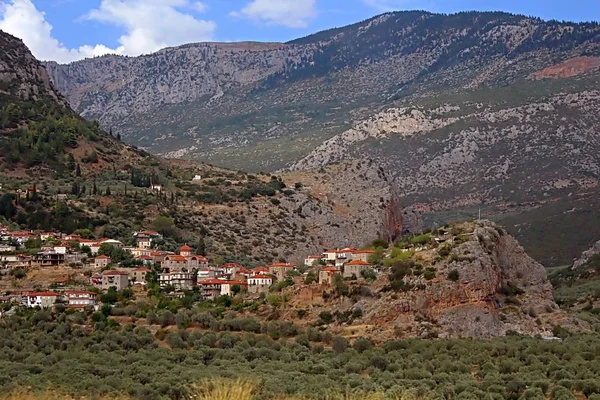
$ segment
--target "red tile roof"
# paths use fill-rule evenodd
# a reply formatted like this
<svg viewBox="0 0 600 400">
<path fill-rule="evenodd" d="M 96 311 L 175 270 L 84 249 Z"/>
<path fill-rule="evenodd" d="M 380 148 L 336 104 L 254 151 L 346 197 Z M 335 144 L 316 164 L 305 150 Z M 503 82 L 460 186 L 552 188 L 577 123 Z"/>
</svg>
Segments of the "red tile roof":
<svg viewBox="0 0 600 400">
<path fill-rule="evenodd" d="M 338 272 L 342 271 L 338 268 L 332 267 L 326 267 L 322 269 L 321 270 L 321 271 L 328 272 Z"/>
<path fill-rule="evenodd" d="M 96 256 L 96 259 L 111 259 L 110 257 L 103 255 L 99 255 L 101 256 Z"/>
<path fill-rule="evenodd" d="M 38 297 L 36 296 L 43 297 L 59 297 L 60 295 L 59 293 L 53 292 L 47 291 L 49 292 L 36 292 L 28 294 L 29 297 Z"/>
<path fill-rule="evenodd" d="M 230 281 L 221 281 L 221 284 L 226 285 L 236 285 L 234 284 L 241 285 L 247 285 L 247 283 L 245 282 L 232 280 Z"/>
<path fill-rule="evenodd" d="M 112 270 L 108 270 L 103 272 L 102 271 L 102 275 L 128 275 L 128 273 L 123 271 Z"/>
<path fill-rule="evenodd" d="M 183 252 L 192 252 L 192 248 L 190 247 L 186 244 L 184 244 L 180 249 L 180 253 Z"/>
<path fill-rule="evenodd" d="M 229 263 L 222 265 L 221 268 L 245 268 L 241 265 L 236 263 Z"/>
<path fill-rule="evenodd" d="M 320 259 L 323 257 L 320 255 L 312 255 L 307 257 L 309 259 Z"/>
<path fill-rule="evenodd" d="M 346 264 L 348 265 L 371 265 L 370 263 L 360 260 L 354 260 L 348 263 Z"/>
<path fill-rule="evenodd" d="M 183 261 L 187 262 L 187 258 L 183 256 L 179 255 L 169 255 L 165 257 L 165 261 Z"/>
<path fill-rule="evenodd" d="M 355 254 L 373 254 L 376 252 L 373 250 L 356 250 L 352 252 Z"/>
<path fill-rule="evenodd" d="M 254 269 L 250 271 L 253 273 L 270 272 L 268 268 L 263 267 L 257 267 L 259 268 L 254 268 Z"/>
<path fill-rule="evenodd" d="M 296 267 L 296 264 L 288 263 L 273 263 L 275 264 L 271 264 L 270 267 L 276 267 L 274 268 L 281 267 Z"/>
<path fill-rule="evenodd" d="M 247 279 L 273 279 L 273 277 L 269 275 L 258 274 L 250 277 Z"/>
<path fill-rule="evenodd" d="M 225 281 L 214 278 L 213 279 L 209 279 L 203 280 L 198 282 L 199 285 L 212 285 L 216 284 L 220 285 L 227 281 Z"/>
</svg>

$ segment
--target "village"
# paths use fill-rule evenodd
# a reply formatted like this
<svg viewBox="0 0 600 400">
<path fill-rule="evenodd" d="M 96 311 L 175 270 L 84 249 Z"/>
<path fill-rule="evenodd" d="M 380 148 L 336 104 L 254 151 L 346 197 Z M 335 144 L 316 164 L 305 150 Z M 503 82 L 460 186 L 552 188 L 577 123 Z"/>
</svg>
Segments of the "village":
<svg viewBox="0 0 600 400">
<path fill-rule="evenodd" d="M 57 232 L 12 231 L 0 225 L 0 272 L 3 284 L 0 288 L 0 303 L 30 307 L 50 308 L 59 302 L 69 308 L 99 308 L 101 294 L 111 290 L 120 291 L 130 288 L 141 290 L 153 280 L 158 284 L 162 292 L 172 297 L 182 297 L 185 291 L 197 290 L 204 300 L 214 300 L 221 296 L 244 296 L 251 298 L 267 292 L 276 284 L 288 280 L 313 283 L 325 287 L 332 286 L 336 275 L 343 279 L 354 280 L 375 274 L 377 270 L 371 260 L 374 250 L 350 248 L 325 250 L 322 254 L 308 256 L 299 264 L 281 261 L 261 267 L 250 268 L 234 263 L 213 264 L 204 256 L 197 253 L 185 243 L 176 253 L 158 250 L 154 244 L 163 237 L 159 232 L 145 230 L 133 233 L 135 246 L 126 246 L 119 240 L 103 238 L 97 239 L 87 239 L 75 234 L 67 235 Z M 44 274 L 47 278 L 43 286 L 39 282 L 33 288 L 19 282 L 26 274 Z M 107 255 L 115 251 L 129 253 L 134 261 L 126 266 Z M 41 249 L 33 255 L 23 251 L 33 240 L 41 244 Z"/>
</svg>

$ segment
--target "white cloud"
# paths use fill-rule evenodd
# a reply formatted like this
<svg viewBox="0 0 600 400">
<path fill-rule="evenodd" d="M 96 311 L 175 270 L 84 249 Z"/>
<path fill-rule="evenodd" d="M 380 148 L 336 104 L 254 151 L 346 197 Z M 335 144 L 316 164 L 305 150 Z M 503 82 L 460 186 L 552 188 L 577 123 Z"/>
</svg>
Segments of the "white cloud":
<svg viewBox="0 0 600 400">
<path fill-rule="evenodd" d="M 4 0 L 0 0 L 0 29 L 21 38 L 37 58 L 45 60 L 53 60 L 63 63 L 85 58 L 111 53 L 130 55 L 139 55 L 153 52 L 165 47 L 196 41 L 211 40 L 216 27 L 214 22 L 197 19 L 181 9 L 192 7 L 199 11 L 199 2 L 191 2 L 187 0 L 102 0 L 100 6 L 82 17 L 82 20 L 93 20 L 123 28 L 125 32 L 118 40 L 121 45 L 113 49 L 102 44 L 92 45 L 85 45 L 75 49 L 69 49 L 52 36 L 52 27 L 45 19 L 44 13 L 39 11 L 30 0 L 12 0 L 8 3 Z"/>
<path fill-rule="evenodd" d="M 90 46 L 83 46 L 77 49 L 68 49 L 51 35 L 52 27 L 45 19 L 44 13 L 38 11 L 30 0 L 12 0 L 11 3 L 0 2 L 0 29 L 22 39 L 36 57 L 45 60 L 55 60 L 61 62 L 69 62 L 78 59 L 105 54 L 111 50 L 102 45 Z"/>
<path fill-rule="evenodd" d="M 309 20 L 313 19 L 316 15 L 315 4 L 316 0 L 254 0 L 239 11 L 235 11 L 230 14 L 231 16 L 244 18 L 258 22 L 262 22 L 271 25 L 279 25 L 294 28 L 302 28 L 307 26 Z"/>
<path fill-rule="evenodd" d="M 208 6 L 204 3 L 197 1 L 198 2 L 194 2 L 191 6 L 196 12 L 201 13 L 205 13 L 208 8 Z"/>
</svg>

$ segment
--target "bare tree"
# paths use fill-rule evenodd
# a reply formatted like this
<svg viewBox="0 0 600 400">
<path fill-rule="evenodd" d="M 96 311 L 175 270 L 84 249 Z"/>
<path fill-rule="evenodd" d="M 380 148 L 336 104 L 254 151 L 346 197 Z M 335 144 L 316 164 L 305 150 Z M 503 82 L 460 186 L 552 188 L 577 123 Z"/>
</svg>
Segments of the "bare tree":
<svg viewBox="0 0 600 400">
<path fill-rule="evenodd" d="M 382 238 L 391 244 L 392 243 L 401 236 L 403 228 L 403 218 L 399 198 L 393 193 L 390 199 L 382 212 Z"/>
</svg>

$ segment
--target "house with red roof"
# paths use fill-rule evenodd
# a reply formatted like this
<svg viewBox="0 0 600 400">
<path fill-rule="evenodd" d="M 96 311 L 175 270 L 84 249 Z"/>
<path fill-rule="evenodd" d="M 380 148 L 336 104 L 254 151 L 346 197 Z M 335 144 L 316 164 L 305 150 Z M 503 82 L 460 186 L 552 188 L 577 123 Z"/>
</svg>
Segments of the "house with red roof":
<svg viewBox="0 0 600 400">
<path fill-rule="evenodd" d="M 94 262 L 94 266 L 97 268 L 104 268 L 108 266 L 111 262 L 111 258 L 109 256 L 101 255 L 100 256 L 96 256 Z"/>
<path fill-rule="evenodd" d="M 281 263 L 275 263 L 270 265 L 269 268 L 269 273 L 273 275 L 280 281 L 284 280 L 287 274 L 292 271 L 296 269 L 296 264 L 288 263 L 283 263 L 279 262 Z"/>
<path fill-rule="evenodd" d="M 102 273 L 102 289 L 107 290 L 111 287 L 115 287 L 117 291 L 123 290 L 129 286 L 129 278 L 128 273 L 124 271 L 112 270 L 108 270 L 103 272 Z"/>
<path fill-rule="evenodd" d="M 66 291 L 64 294 L 68 304 L 66 305 L 70 308 L 76 308 L 95 307 L 97 303 L 97 294 L 93 292 L 85 291 L 75 291 Z"/>
<path fill-rule="evenodd" d="M 371 257 L 376 252 L 373 250 L 354 250 L 356 251 L 352 252 L 350 256 L 351 260 L 360 260 L 365 262 L 369 262 L 369 257 Z"/>
<path fill-rule="evenodd" d="M 171 271 L 179 271 L 190 272 L 195 269 L 208 267 L 208 260 L 203 256 L 193 254 L 193 250 L 186 244 L 179 249 L 179 254 L 170 254 L 165 256 L 161 264 L 162 268 Z"/>
<path fill-rule="evenodd" d="M 328 266 L 320 269 L 318 277 L 319 281 L 319 284 L 323 284 L 330 285 L 333 283 L 333 277 L 336 275 L 341 275 L 341 269 L 336 267 L 330 266 Z"/>
<path fill-rule="evenodd" d="M 147 268 L 133 268 L 130 273 L 131 279 L 134 283 L 135 284 L 145 284 L 146 282 L 146 278 L 147 274 L 152 273 L 152 270 L 151 270 Z"/>
<path fill-rule="evenodd" d="M 263 267 L 258 267 L 256 268 L 255 268 L 250 271 L 250 276 L 264 274 L 270 274 L 270 272 L 269 268 Z"/>
<path fill-rule="evenodd" d="M 213 278 L 209 279 L 198 281 L 198 286 L 201 288 L 204 299 L 209 300 L 213 300 L 217 298 L 217 297 L 221 295 L 221 287 L 224 281 L 219 279 Z"/>
<path fill-rule="evenodd" d="M 163 238 L 161 234 L 155 231 L 143 230 L 145 231 L 135 232 L 133 235 L 136 240 L 137 247 L 142 248 L 151 248 L 153 241 L 159 240 Z"/>
<path fill-rule="evenodd" d="M 362 272 L 372 268 L 373 265 L 365 261 L 357 259 L 344 264 L 343 275 L 344 278 L 360 278 Z"/>
<path fill-rule="evenodd" d="M 60 296 L 60 294 L 53 292 L 47 291 L 49 292 L 37 292 L 29 293 L 25 294 L 24 304 L 28 307 L 32 308 L 36 307 L 45 308 L 49 308 L 53 307 L 57 300 Z"/>
</svg>

